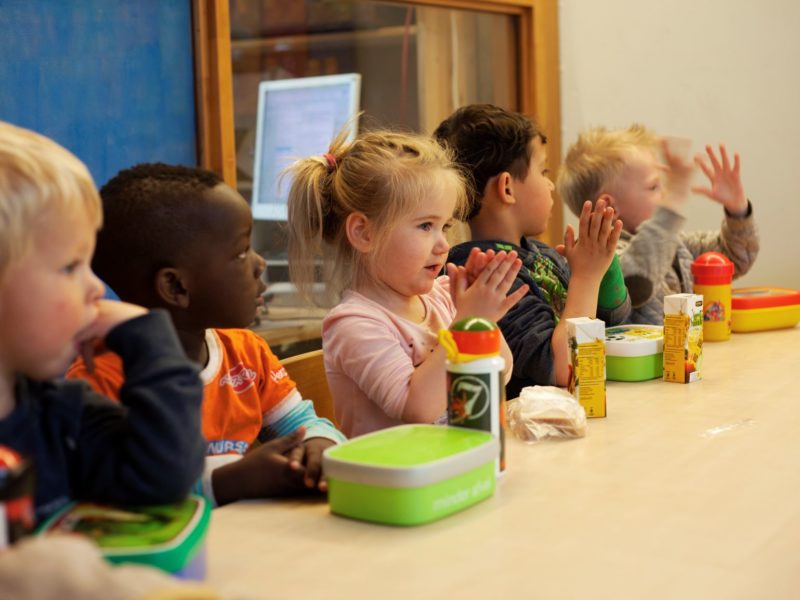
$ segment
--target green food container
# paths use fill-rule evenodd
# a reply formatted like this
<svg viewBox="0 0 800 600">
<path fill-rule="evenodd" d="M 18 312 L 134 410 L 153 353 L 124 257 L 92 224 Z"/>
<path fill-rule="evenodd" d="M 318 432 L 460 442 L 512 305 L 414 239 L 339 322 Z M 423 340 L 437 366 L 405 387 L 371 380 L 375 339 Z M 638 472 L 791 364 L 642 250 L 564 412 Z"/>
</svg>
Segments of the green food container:
<svg viewBox="0 0 800 600">
<path fill-rule="evenodd" d="M 362 436 L 326 450 L 323 456 L 323 466 L 328 482 L 328 496 L 332 512 L 342 516 L 385 524 L 406 526 L 427 523 L 461 510 L 491 496 L 495 489 L 495 464 L 499 451 L 499 442 L 490 432 L 463 428 L 419 424 L 397 426 Z"/>
<path fill-rule="evenodd" d="M 191 496 L 182 503 L 144 507 L 113 506 L 82 502 L 71 504 L 48 520 L 39 530 L 40 535 L 56 532 L 76 533 L 90 537 L 99 547 L 104 557 L 111 563 L 138 563 L 156 567 L 180 578 L 202 580 L 205 576 L 205 540 L 210 518 L 210 505 L 203 497 Z"/>
<path fill-rule="evenodd" d="M 606 376 L 608 380 L 617 381 L 642 381 L 662 377 L 663 367 L 663 327 L 655 325 L 633 324 L 606 328 L 605 348 L 606 352 Z"/>
</svg>

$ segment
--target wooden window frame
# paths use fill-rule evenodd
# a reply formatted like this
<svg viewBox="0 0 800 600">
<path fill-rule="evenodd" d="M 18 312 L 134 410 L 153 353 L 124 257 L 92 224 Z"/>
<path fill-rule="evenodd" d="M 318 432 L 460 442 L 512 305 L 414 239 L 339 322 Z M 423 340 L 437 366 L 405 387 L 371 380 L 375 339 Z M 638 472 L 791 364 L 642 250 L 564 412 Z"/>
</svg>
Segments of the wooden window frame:
<svg viewBox="0 0 800 600">
<path fill-rule="evenodd" d="M 470 10 L 505 14 L 518 17 L 520 25 L 518 44 L 520 111 L 534 116 L 548 135 L 549 168 L 553 178 L 557 175 L 561 157 L 561 130 L 557 0 L 393 0 L 396 4 Z M 192 0 L 193 5 L 199 164 L 219 173 L 231 187 L 236 188 L 236 155 L 234 128 L 230 20 L 228 0 Z M 548 229 L 541 237 L 543 241 L 553 244 L 560 242 L 563 236 L 562 203 L 557 199 L 553 207 Z"/>
<path fill-rule="evenodd" d="M 200 165 L 219 174 L 227 184 L 236 190 L 236 150 L 235 146 L 230 21 L 228 0 L 192 0 L 195 65 L 195 90 L 197 114 L 198 161 Z"/>
</svg>

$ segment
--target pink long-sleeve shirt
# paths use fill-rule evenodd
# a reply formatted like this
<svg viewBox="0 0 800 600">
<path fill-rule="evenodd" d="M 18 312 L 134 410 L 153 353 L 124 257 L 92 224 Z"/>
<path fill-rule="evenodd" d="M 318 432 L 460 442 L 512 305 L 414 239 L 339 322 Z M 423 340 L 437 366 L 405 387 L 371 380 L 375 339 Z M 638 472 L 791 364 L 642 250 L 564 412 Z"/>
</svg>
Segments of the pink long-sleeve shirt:
<svg viewBox="0 0 800 600">
<path fill-rule="evenodd" d="M 342 432 L 351 437 L 400 424 L 414 369 L 421 364 L 438 345 L 438 333 L 440 329 L 449 327 L 456 311 L 450 295 L 448 278 L 444 276 L 436 280 L 430 293 L 420 296 L 427 312 L 423 323 L 414 323 L 389 311 L 377 303 L 354 291 L 345 292 L 341 303 L 331 310 L 323 322 L 322 334 L 326 372 L 334 403 L 334 411 Z M 441 403 L 444 415 L 447 399 L 431 397 L 431 402 Z"/>
</svg>

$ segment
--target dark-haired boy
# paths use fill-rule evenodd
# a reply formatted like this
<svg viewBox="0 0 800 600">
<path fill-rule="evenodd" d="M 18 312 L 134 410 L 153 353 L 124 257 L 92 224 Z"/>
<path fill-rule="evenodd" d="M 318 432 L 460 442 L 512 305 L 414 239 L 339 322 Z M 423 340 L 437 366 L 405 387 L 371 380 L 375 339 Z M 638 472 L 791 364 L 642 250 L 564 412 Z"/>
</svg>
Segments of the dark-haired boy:
<svg viewBox="0 0 800 600">
<path fill-rule="evenodd" d="M 581 212 L 578 238 L 568 225 L 563 245 L 553 248 L 530 238 L 545 232 L 552 206 L 554 185 L 548 176 L 545 144 L 547 139 L 532 120 L 492 105 L 469 105 L 457 110 L 437 128 L 433 136 L 454 152 L 456 161 L 472 183 L 468 218 L 472 239 L 451 249 L 448 261 L 465 266 L 472 248 L 477 247 L 488 253 L 515 250 L 524 263 L 511 290 L 528 283 L 530 290 L 498 323 L 514 357 L 513 375 L 506 388 L 508 398 L 516 397 L 523 387 L 531 385 L 567 385 L 569 373 L 565 318 L 582 316 L 602 318 L 609 325 L 622 323 L 630 313 L 630 304 L 617 262 L 610 270 L 622 224 L 602 202 L 593 209 L 588 201 Z"/>
<path fill-rule="evenodd" d="M 142 164 L 119 173 L 101 189 L 106 224 L 99 234 L 93 266 L 98 274 L 125 300 L 169 310 L 186 354 L 201 365 L 204 386 L 203 431 L 209 442 L 204 492 L 220 505 L 241 498 L 281 495 L 298 489 L 303 478 L 307 487 L 325 489 L 321 476 L 321 450 L 344 438 L 329 421 L 316 416 L 312 402 L 304 399 L 264 340 L 245 328 L 252 321 L 266 287 L 262 279 L 266 262 L 250 248 L 252 217 L 248 203 L 216 175 L 203 169 L 161 164 Z M 69 370 L 68 377 L 85 377 L 94 387 L 113 397 L 124 383 L 118 357 L 108 354 L 97 357 L 92 374 L 84 363 L 78 362 Z M 272 441 L 250 450 L 255 439 Z"/>
</svg>

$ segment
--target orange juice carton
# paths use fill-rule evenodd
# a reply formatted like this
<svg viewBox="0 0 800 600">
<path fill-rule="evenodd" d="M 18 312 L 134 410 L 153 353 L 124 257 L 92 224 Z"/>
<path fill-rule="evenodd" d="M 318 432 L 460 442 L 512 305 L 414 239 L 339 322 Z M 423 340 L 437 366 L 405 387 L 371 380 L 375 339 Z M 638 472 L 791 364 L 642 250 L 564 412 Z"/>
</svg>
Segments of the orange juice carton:
<svg viewBox="0 0 800 600">
<path fill-rule="evenodd" d="M 703 335 L 703 295 L 682 293 L 664 296 L 663 380 L 669 382 L 690 383 L 701 379 Z"/>
<path fill-rule="evenodd" d="M 585 317 L 566 318 L 569 349 L 570 371 L 568 388 L 584 409 L 588 418 L 606 416 L 605 328 L 605 324 L 602 320 Z"/>
</svg>

